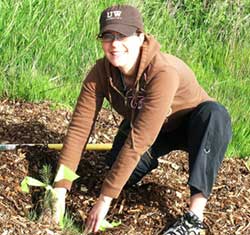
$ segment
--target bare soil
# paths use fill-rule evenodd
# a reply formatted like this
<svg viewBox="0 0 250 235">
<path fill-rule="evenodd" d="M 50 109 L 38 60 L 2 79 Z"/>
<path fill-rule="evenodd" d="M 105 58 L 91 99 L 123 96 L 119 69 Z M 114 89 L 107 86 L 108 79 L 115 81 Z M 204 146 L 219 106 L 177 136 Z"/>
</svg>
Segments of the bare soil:
<svg viewBox="0 0 250 235">
<path fill-rule="evenodd" d="M 159 234 L 188 208 L 189 200 L 189 190 L 186 184 L 188 175 L 187 153 L 179 151 L 175 151 L 161 158 L 159 167 L 143 179 L 140 185 L 123 191 L 118 199 L 113 201 L 107 219 L 123 222 L 119 227 L 99 234 L 121 235 L 126 234 L 137 235 L 141 234 L 154 235 Z M 51 166 L 54 173 L 60 152 L 43 147 L 21 148 L 15 151 L 0 152 L 0 235 L 34 234 L 49 235 L 70 234 L 70 232 L 62 231 L 47 218 L 43 216 L 39 219 L 34 221 L 30 219 L 32 210 L 37 211 L 41 199 L 42 189 L 38 188 L 33 188 L 30 194 L 23 193 L 20 188 L 20 184 L 26 175 L 39 179 L 40 175 L 39 170 L 46 164 Z M 250 235 L 250 173 L 243 159 L 231 159 L 225 158 L 212 193 L 205 211 L 206 234 L 245 235 Z M 0 143 L 41 143 L 45 144 L 52 143 L 62 143 L 71 117 L 71 112 L 65 108 L 55 107 L 47 101 L 39 104 L 17 101 L 1 100 L 0 105 Z M 67 198 L 67 209 L 79 229 L 83 228 L 86 217 L 96 200 L 103 180 L 107 171 L 104 163 L 104 159 L 107 152 L 84 152 L 77 172 L 81 177 L 74 182 L 72 189 Z M 111 143 L 117 130 L 110 110 L 102 110 L 97 120 L 95 129 L 90 138 L 90 143 Z M 121 119 L 117 114 L 116 119 Z"/>
</svg>

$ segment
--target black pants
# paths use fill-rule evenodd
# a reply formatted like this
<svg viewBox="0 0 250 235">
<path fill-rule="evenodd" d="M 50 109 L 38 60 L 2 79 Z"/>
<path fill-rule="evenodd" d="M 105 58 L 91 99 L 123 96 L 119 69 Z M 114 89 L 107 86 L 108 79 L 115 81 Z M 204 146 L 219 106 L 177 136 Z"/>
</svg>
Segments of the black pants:
<svg viewBox="0 0 250 235">
<path fill-rule="evenodd" d="M 125 186 L 130 186 L 135 184 L 142 179 L 142 177 L 158 166 L 158 158 L 168 153 L 173 150 L 184 150 L 188 152 L 189 158 L 189 177 L 188 182 L 191 191 L 191 195 L 202 192 L 205 197 L 209 197 L 211 193 L 214 182 L 225 153 L 232 134 L 230 117 L 226 109 L 221 104 L 211 101 L 207 101 L 199 105 L 185 117 L 183 122 L 178 128 L 171 132 L 160 132 L 156 140 L 150 148 L 142 155 L 140 160 Z M 123 120 L 119 128 L 119 130 L 114 140 L 113 147 L 108 157 L 107 155 L 106 163 L 111 167 L 124 143 L 130 130 L 130 124 L 128 120 Z"/>
</svg>

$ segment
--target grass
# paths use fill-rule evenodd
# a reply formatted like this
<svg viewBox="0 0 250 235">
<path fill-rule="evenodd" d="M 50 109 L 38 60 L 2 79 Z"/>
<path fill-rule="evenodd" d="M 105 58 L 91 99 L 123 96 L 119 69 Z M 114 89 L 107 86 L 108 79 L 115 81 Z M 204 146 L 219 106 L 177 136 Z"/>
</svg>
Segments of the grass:
<svg viewBox="0 0 250 235">
<path fill-rule="evenodd" d="M 64 223 L 63 231 L 63 235 L 78 235 L 82 234 L 83 227 L 82 229 L 80 225 L 75 224 L 74 220 L 70 215 L 68 212 L 66 212 L 64 218 L 64 220 L 63 225 Z"/>
<path fill-rule="evenodd" d="M 199 81 L 209 94 L 225 105 L 231 113 L 233 125 L 233 138 L 227 152 L 227 156 L 236 157 L 246 157 L 250 155 L 250 146 L 247 142 L 250 138 L 250 101 L 248 97 L 250 93 L 250 58 L 249 54 L 250 48 L 250 4 L 249 0 L 233 1 L 228 0 L 196 1 L 170 0 L 166 1 L 158 0 L 117 1 L 111 0 L 97 1 L 57 0 L 53 1 L 43 0 L 20 0 L 10 1 L 2 0 L 0 6 L 0 97 L 8 97 L 12 99 L 22 99 L 35 102 L 47 100 L 73 107 L 78 96 L 82 80 L 97 58 L 103 55 L 100 45 L 95 39 L 98 32 L 99 13 L 106 7 L 115 3 L 129 3 L 138 7 L 142 12 L 145 24 L 145 31 L 154 35 L 162 45 L 162 50 L 180 57 L 189 64 L 196 74 Z"/>
</svg>

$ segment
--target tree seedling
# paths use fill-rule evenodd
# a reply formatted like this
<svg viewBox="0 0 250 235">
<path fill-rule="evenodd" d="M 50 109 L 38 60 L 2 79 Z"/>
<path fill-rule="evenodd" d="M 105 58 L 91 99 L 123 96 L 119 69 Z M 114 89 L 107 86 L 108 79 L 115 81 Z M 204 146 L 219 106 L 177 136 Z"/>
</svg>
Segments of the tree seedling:
<svg viewBox="0 0 250 235">
<path fill-rule="evenodd" d="M 47 208 L 53 208 L 53 203 L 54 205 L 55 200 L 57 200 L 57 196 L 55 191 L 50 183 L 50 170 L 46 168 L 48 167 L 44 165 L 42 177 L 44 182 L 42 182 L 32 177 L 26 176 L 21 183 L 21 188 L 23 192 L 29 193 L 29 187 L 33 186 L 36 187 L 40 187 L 45 188 L 45 194 L 44 199 Z M 53 182 L 57 182 L 63 179 L 64 179 L 68 180 L 72 182 L 78 178 L 79 176 L 75 174 L 72 170 L 67 167 L 63 165 L 60 165 L 56 176 Z M 105 219 L 101 222 L 100 231 L 106 231 L 106 229 L 110 229 L 119 226 L 121 223 L 121 221 L 117 222 L 115 221 L 109 222 Z M 59 224 L 63 229 L 64 225 L 64 208 L 62 207 L 59 213 Z"/>
</svg>

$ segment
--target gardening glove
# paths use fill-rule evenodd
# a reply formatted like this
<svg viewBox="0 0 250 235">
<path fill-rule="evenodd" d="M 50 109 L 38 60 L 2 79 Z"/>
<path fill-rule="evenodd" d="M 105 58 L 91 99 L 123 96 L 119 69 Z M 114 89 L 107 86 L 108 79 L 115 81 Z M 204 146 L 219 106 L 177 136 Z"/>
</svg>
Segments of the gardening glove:
<svg viewBox="0 0 250 235">
<path fill-rule="evenodd" d="M 65 211 L 65 202 L 66 194 L 67 190 L 64 188 L 54 188 L 54 196 L 55 201 L 53 207 L 53 218 L 56 223 L 61 225 L 62 221 Z"/>
<path fill-rule="evenodd" d="M 85 235 L 89 233 L 94 232 L 94 233 L 98 231 L 102 222 L 104 219 L 109 209 L 112 199 L 111 197 L 105 196 L 101 194 L 98 200 L 90 212 L 88 216 L 85 229 L 83 234 Z"/>
</svg>

